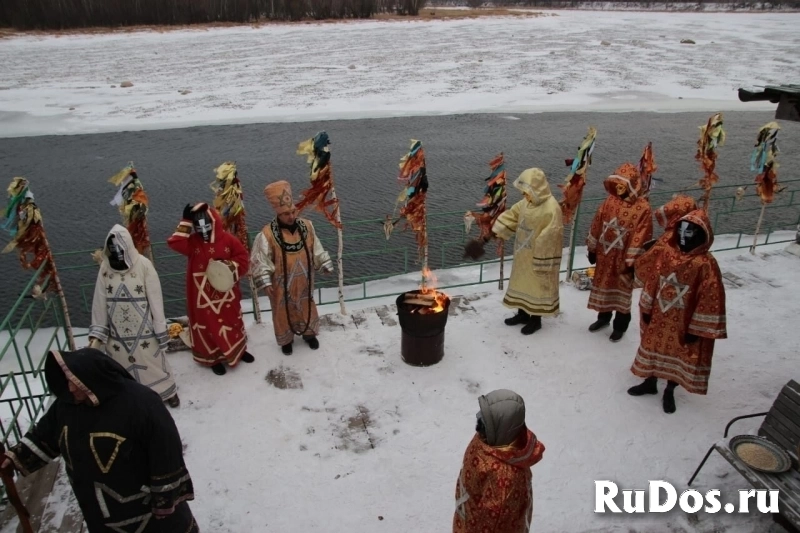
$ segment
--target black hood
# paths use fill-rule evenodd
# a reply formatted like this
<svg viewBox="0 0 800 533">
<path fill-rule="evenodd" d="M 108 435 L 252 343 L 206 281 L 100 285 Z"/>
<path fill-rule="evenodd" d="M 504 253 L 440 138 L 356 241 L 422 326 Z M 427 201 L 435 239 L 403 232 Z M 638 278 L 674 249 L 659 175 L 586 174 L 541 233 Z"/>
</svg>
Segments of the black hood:
<svg viewBox="0 0 800 533">
<path fill-rule="evenodd" d="M 46 380 L 50 390 L 59 400 L 74 404 L 74 399 L 68 388 L 67 379 L 71 381 L 88 395 L 91 402 L 96 406 L 118 393 L 122 384 L 129 380 L 134 381 L 133 377 L 119 364 L 109 357 L 98 350 L 90 348 L 85 348 L 72 352 L 65 352 L 53 351 L 49 352 L 46 359 L 44 371 Z"/>
</svg>

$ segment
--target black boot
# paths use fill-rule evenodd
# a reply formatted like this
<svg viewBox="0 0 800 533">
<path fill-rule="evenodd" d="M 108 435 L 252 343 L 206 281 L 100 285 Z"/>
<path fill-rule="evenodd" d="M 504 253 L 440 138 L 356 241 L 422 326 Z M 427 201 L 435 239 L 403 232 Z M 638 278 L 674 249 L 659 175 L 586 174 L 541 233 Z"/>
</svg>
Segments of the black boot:
<svg viewBox="0 0 800 533">
<path fill-rule="evenodd" d="M 617 311 L 614 318 L 613 325 L 613 331 L 609 338 L 613 342 L 618 342 L 624 335 L 628 328 L 631 318 L 631 313 L 621 313 Z"/>
<path fill-rule="evenodd" d="M 217 363 L 211 367 L 212 371 L 217 375 L 222 375 L 226 374 L 226 369 L 224 364 L 222 363 Z"/>
<path fill-rule="evenodd" d="M 599 330 L 609 325 L 611 321 L 612 316 L 612 312 L 600 312 L 596 321 L 589 326 L 589 331 L 594 332 Z"/>
<path fill-rule="evenodd" d="M 175 395 L 167 399 L 166 402 L 171 408 L 176 408 L 180 406 L 180 399 L 177 393 Z"/>
<path fill-rule="evenodd" d="M 658 391 L 657 386 L 657 377 L 648 377 L 640 384 L 636 386 L 632 387 L 627 390 L 628 394 L 632 396 L 640 396 L 650 394 L 657 394 Z"/>
<path fill-rule="evenodd" d="M 542 328 L 541 320 L 541 316 L 531 315 L 527 324 L 520 330 L 523 335 L 530 335 Z"/>
<path fill-rule="evenodd" d="M 319 342 L 315 335 L 310 335 L 308 336 L 303 336 L 303 340 L 307 343 L 312 350 L 317 350 L 319 347 Z"/>
<path fill-rule="evenodd" d="M 521 309 L 519 309 L 517 314 L 512 317 L 505 319 L 504 323 L 509 326 L 514 326 L 527 323 L 530 319 L 530 315 Z"/>
<path fill-rule="evenodd" d="M 662 403 L 664 412 L 670 414 L 674 413 L 676 410 L 676 406 L 674 398 L 674 390 L 678 383 L 669 380 L 663 396 Z"/>
<path fill-rule="evenodd" d="M 281 347 L 282 353 L 287 356 L 292 354 L 293 352 L 293 347 L 291 342 Z"/>
<path fill-rule="evenodd" d="M 254 362 L 254 356 L 247 351 L 245 351 L 242 355 L 240 360 L 246 363 L 250 363 Z"/>
</svg>

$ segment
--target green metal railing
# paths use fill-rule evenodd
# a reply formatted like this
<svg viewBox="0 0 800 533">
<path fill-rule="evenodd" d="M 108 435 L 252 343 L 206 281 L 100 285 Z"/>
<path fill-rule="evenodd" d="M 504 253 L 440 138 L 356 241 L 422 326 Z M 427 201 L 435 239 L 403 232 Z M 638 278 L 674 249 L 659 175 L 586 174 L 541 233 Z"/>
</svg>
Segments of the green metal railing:
<svg viewBox="0 0 800 533">
<path fill-rule="evenodd" d="M 43 412 L 48 394 L 42 371 L 43 355 L 54 347 L 61 349 L 67 345 L 63 310 L 56 296 L 41 300 L 28 297 L 44 265 L 29 280 L 0 326 L 0 370 L 0 426 L 3 442 L 17 442 L 28 426 Z M 346 272 L 355 270 L 361 273 L 345 279 L 345 301 L 355 301 L 394 296 L 419 284 L 416 243 L 411 232 L 404 233 L 398 228 L 388 241 L 385 237 L 382 219 L 351 221 L 346 221 L 344 264 Z M 498 259 L 465 263 L 462 257 L 463 244 L 466 237 L 462 210 L 429 214 L 429 243 L 440 243 L 429 250 L 429 267 L 439 271 L 438 287 L 444 289 L 499 282 Z M 717 251 L 750 247 L 761 205 L 757 195 L 737 199 L 736 189 L 742 185 L 719 185 L 712 190 L 710 210 L 714 233 L 738 236 L 732 246 L 713 248 Z M 85 312 L 90 312 L 98 266 L 90 259 L 91 249 L 54 254 L 61 280 L 71 304 L 80 304 Z M 800 179 L 782 181 L 781 186 L 790 186 L 768 206 L 757 246 L 794 241 L 794 234 L 781 240 L 774 237 L 777 230 L 794 230 L 800 223 L 800 193 L 796 187 Z M 564 245 L 568 246 L 570 231 L 575 237 L 568 252 L 565 271 L 574 267 L 577 247 L 582 246 L 592 218 L 603 197 L 583 199 L 572 227 L 567 228 Z M 163 242 L 154 243 L 155 263 L 163 284 L 185 277 L 185 258 L 170 251 Z M 317 278 L 317 304 L 337 303 L 336 279 Z M 315 226 L 326 249 L 335 256 L 336 234 L 329 224 L 320 221 Z M 654 207 L 662 205 L 677 192 L 683 192 L 699 198 L 700 190 L 693 188 L 681 191 L 653 191 L 649 199 Z M 165 294 L 165 304 L 175 310 L 184 308 L 181 285 L 172 297 Z M 404 274 L 409 276 L 388 288 L 376 287 L 373 282 Z M 242 284 L 244 296 L 251 296 L 247 284 Z M 87 335 L 75 333 L 76 338 Z M 175 316 L 167 309 L 168 316 Z"/>
<path fill-rule="evenodd" d="M 61 350 L 68 346 L 63 310 L 59 298 L 46 291 L 52 281 L 48 276 L 41 282 L 44 298 L 34 298 L 29 296 L 39 277 L 47 265 L 46 261 L 32 276 L 0 324 L 0 383 L 0 436 L 4 445 L 14 444 L 20 440 L 32 422 L 36 420 L 46 408 L 49 392 L 43 375 L 44 355 L 53 349 Z"/>
</svg>

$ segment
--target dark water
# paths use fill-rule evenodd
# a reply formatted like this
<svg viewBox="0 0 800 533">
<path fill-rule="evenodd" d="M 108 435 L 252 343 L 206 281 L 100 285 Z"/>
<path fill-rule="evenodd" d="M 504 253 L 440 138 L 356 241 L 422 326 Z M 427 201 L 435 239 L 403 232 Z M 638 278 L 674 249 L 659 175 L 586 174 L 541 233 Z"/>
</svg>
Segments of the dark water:
<svg viewBox="0 0 800 533">
<path fill-rule="evenodd" d="M 116 209 L 108 204 L 116 190 L 107 180 L 132 159 L 151 200 L 149 223 L 153 242 L 169 237 L 187 202 L 212 200 L 213 168 L 227 160 L 235 160 L 244 184 L 249 230 L 258 230 L 273 217 L 261 191 L 268 182 L 287 178 L 297 195 L 309 183 L 306 157 L 295 155 L 296 145 L 324 128 L 332 138 L 332 163 L 344 221 L 379 219 L 392 212 L 399 187 L 396 179 L 399 160 L 406 153 L 410 138 L 421 139 L 426 152 L 429 180 L 429 212 L 459 211 L 449 217 L 431 218 L 430 226 L 449 226 L 430 231 L 432 268 L 459 262 L 461 215 L 482 197 L 483 178 L 489 174 L 488 162 L 497 152 L 504 151 L 510 183 L 524 169 L 535 165 L 546 171 L 553 189 L 567 174 L 563 159 L 573 157 L 590 124 L 599 130 L 584 199 L 602 196 L 602 180 L 624 161 L 637 162 L 646 143 L 653 140 L 661 191 L 689 188 L 702 176 L 694 157 L 700 127 L 711 113 L 547 113 L 526 115 L 466 115 L 280 124 L 237 125 L 105 134 L 0 139 L 0 164 L 3 190 L 13 176 L 27 176 L 44 217 L 46 230 L 55 252 L 99 249 L 110 227 L 121 219 Z M 346 227 L 345 248 L 348 253 L 385 248 L 383 252 L 347 258 L 346 277 L 379 276 L 404 270 L 406 256 L 395 247 L 413 249 L 411 237 L 397 231 L 388 244 L 382 236 L 380 221 Z M 750 183 L 749 159 L 758 128 L 772 119 L 772 112 L 732 112 L 723 114 L 729 141 L 719 150 L 718 171 L 723 185 Z M 68 270 L 91 262 L 87 253 L 57 259 L 76 324 L 87 325 L 86 301 L 90 302 L 96 269 Z M 800 124 L 782 122 L 779 179 L 800 178 Z M 11 306 L 28 274 L 23 274 L 13 254 L 0 256 L 0 317 Z M 162 247 L 155 250 L 167 298 L 181 297 L 183 261 Z M 717 232 L 753 231 L 757 212 L 719 218 Z M 796 209 L 771 209 L 767 220 L 772 228 L 788 228 L 797 223 Z M 309 212 L 330 251 L 335 252 L 333 233 L 317 213 Z M 578 242 L 583 241 L 590 218 L 586 213 L 580 220 Z M 182 312 L 183 303 L 168 304 L 168 315 Z M 520 194 L 509 185 L 509 203 L 519 200 Z M 413 252 L 409 254 L 408 269 L 415 269 Z M 660 205 L 665 197 L 655 197 L 652 204 Z M 590 214 L 595 204 L 587 204 L 584 210 Z"/>
</svg>

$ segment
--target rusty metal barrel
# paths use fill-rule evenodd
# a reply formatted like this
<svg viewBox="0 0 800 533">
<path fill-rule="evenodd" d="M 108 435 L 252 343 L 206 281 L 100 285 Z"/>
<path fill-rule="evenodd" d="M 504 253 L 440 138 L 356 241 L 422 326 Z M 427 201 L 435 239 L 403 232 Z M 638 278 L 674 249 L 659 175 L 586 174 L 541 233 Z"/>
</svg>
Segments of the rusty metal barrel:
<svg viewBox="0 0 800 533">
<path fill-rule="evenodd" d="M 411 291 L 399 295 L 396 301 L 397 312 L 401 329 L 401 357 L 407 364 L 415 366 L 429 366 L 440 362 L 444 355 L 445 328 L 447 323 L 450 298 L 445 295 L 442 311 L 434 313 L 421 313 L 419 306 L 405 303 L 406 295 L 418 294 L 422 291 Z"/>
</svg>

